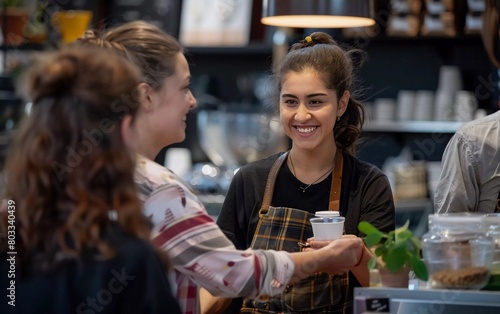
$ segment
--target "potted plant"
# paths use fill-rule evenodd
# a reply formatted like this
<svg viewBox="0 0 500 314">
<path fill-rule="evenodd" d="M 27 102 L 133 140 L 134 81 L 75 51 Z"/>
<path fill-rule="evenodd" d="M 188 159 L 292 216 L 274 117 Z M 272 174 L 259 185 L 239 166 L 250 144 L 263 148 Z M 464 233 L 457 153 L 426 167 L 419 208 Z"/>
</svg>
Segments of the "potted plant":
<svg viewBox="0 0 500 314">
<path fill-rule="evenodd" d="M 2 0 L 1 2 L 3 7 L 19 7 L 23 5 L 24 0 Z"/>
<path fill-rule="evenodd" d="M 369 248 L 375 247 L 374 256 L 369 262 L 367 266 L 371 269 L 378 265 L 380 272 L 383 286 L 391 286 L 408 287 L 408 274 L 411 269 L 414 272 L 417 278 L 426 281 L 428 280 L 428 272 L 425 264 L 421 258 L 421 246 L 420 239 L 414 236 L 408 228 L 409 224 L 409 219 L 403 226 L 387 233 L 382 232 L 374 226 L 368 222 L 363 221 L 358 224 L 358 229 L 365 234 L 364 241 L 365 245 Z M 390 283 L 389 280 L 398 278 L 397 275 L 403 280 L 398 283 Z"/>
<path fill-rule="evenodd" d="M 1 28 L 2 26 L 3 43 L 7 45 L 18 45 L 22 44 L 25 40 L 24 35 L 24 30 L 27 24 L 29 17 L 29 10 L 24 5 L 24 0 L 0 0 L 1 5 L 0 24 Z M 5 18 L 5 22 L 3 21 Z"/>
</svg>

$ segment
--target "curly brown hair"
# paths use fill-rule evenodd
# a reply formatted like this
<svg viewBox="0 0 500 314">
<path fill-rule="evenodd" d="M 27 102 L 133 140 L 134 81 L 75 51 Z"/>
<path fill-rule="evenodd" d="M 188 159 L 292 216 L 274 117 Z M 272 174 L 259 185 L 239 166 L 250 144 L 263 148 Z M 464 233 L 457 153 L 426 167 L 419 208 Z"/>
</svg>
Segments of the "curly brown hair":
<svg viewBox="0 0 500 314">
<path fill-rule="evenodd" d="M 111 224 L 119 224 L 124 231 L 149 241 L 150 227 L 142 212 L 133 178 L 135 162 L 133 155 L 127 149 L 121 135 L 120 127 L 123 114 L 111 105 L 123 96 L 130 94 L 140 82 L 140 73 L 137 68 L 123 58 L 103 49 L 80 47 L 64 49 L 58 52 L 47 54 L 30 67 L 25 78 L 25 87 L 32 104 L 31 112 L 23 121 L 10 145 L 5 167 L 6 187 L 4 198 L 15 201 L 16 248 L 22 269 L 46 269 L 67 258 L 77 258 L 89 253 L 105 258 L 113 256 L 114 248 L 103 240 L 102 231 Z M 4 211 L 0 216 L 0 233 L 5 236 L 8 227 L 7 216 Z M 134 115 L 138 105 L 129 107 L 129 114 Z M 6 252 L 6 241 L 1 241 L 1 251 Z M 110 216 L 116 216 L 116 223 Z"/>
<path fill-rule="evenodd" d="M 357 99 L 360 95 L 360 91 L 355 89 L 355 75 L 353 61 L 355 57 L 360 61 L 364 60 L 365 53 L 358 49 L 345 50 L 328 34 L 321 32 L 314 32 L 303 40 L 297 43 L 293 44 L 288 54 L 274 66 L 272 79 L 275 86 L 272 97 L 273 101 L 278 101 L 281 88 L 282 81 L 285 75 L 290 72 L 300 72 L 306 69 L 312 69 L 316 71 L 328 89 L 335 90 L 338 98 L 342 96 L 347 89 L 351 95 L 346 111 L 335 124 L 334 131 L 335 139 L 337 147 L 352 154 L 355 154 L 355 146 L 361 133 L 364 120 L 364 108 L 361 102 Z"/>
<path fill-rule="evenodd" d="M 84 36 L 77 40 L 81 44 L 110 48 L 125 56 L 139 67 L 142 73 L 143 81 L 156 89 L 159 89 L 164 79 L 174 74 L 175 72 L 176 61 L 175 56 L 179 53 L 183 53 L 184 49 L 175 38 L 160 29 L 154 25 L 143 21 L 132 21 L 108 30 L 103 33 L 94 30 L 85 32 Z"/>
</svg>

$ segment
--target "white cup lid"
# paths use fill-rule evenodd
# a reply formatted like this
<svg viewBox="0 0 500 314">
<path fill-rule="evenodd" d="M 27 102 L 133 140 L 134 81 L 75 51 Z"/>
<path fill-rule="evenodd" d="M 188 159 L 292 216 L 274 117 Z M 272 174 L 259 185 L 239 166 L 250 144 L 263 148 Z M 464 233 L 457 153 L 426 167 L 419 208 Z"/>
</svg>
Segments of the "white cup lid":
<svg viewBox="0 0 500 314">
<path fill-rule="evenodd" d="M 336 217 L 340 216 L 340 215 L 338 211 L 317 211 L 316 213 L 315 211 L 315 216 L 318 217 Z"/>
</svg>

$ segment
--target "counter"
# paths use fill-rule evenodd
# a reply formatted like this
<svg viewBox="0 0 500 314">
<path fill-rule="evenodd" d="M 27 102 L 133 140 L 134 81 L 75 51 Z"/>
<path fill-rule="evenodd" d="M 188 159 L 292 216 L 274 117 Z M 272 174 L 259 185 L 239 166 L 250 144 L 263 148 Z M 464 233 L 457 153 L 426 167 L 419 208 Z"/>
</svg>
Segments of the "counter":
<svg viewBox="0 0 500 314">
<path fill-rule="evenodd" d="M 469 290 L 444 290 L 436 289 L 414 290 L 395 288 L 373 287 L 355 288 L 354 293 L 354 314 L 380 313 L 423 314 L 465 314 L 469 313 L 474 314 L 496 314 L 500 313 L 500 292 Z"/>
</svg>

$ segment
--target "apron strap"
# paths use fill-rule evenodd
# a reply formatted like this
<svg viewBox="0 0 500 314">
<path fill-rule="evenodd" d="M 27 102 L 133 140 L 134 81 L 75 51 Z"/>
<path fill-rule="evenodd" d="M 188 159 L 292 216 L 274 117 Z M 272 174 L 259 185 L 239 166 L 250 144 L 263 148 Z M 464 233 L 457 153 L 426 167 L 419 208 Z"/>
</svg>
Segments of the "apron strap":
<svg viewBox="0 0 500 314">
<path fill-rule="evenodd" d="M 288 155 L 288 151 L 279 156 L 278 158 L 273 164 L 267 179 L 263 201 L 261 207 L 259 211 L 259 216 L 266 215 L 270 206 L 274 189 L 274 186 L 277 175 L 283 163 L 286 159 Z"/>
<path fill-rule="evenodd" d="M 340 203 L 342 174 L 343 170 L 343 155 L 340 151 L 336 156 L 335 161 L 335 165 L 331 185 L 329 208 L 330 211 L 339 211 Z"/>
<path fill-rule="evenodd" d="M 334 170 L 331 185 L 329 205 L 329 210 L 334 211 L 339 211 L 340 203 L 342 173 L 343 169 L 343 155 L 341 151 L 340 153 L 336 154 Z M 259 211 L 259 216 L 266 215 L 271 204 L 275 181 L 279 170 L 288 156 L 289 150 L 278 157 L 278 158 L 274 163 L 271 168 L 270 172 L 267 179 L 263 201 L 261 207 Z"/>
</svg>

